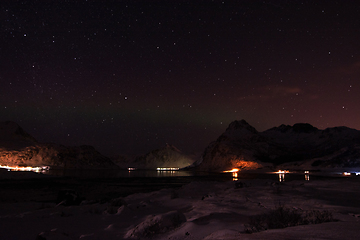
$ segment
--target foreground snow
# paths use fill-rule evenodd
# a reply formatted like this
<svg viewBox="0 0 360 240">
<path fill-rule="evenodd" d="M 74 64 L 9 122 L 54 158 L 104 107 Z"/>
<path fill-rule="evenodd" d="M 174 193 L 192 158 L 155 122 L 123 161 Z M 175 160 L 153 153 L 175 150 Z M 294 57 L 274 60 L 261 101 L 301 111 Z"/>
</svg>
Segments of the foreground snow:
<svg viewBox="0 0 360 240">
<path fill-rule="evenodd" d="M 8 195 L 0 197 L 0 239 L 7 239 L 138 239 L 307 239 L 358 239 L 357 233 L 360 228 L 360 204 L 358 200 L 360 196 L 360 178 L 338 178 L 327 180 L 279 182 L 268 180 L 247 180 L 239 182 L 192 182 L 176 189 L 164 189 L 148 193 L 136 193 L 123 198 L 114 199 L 103 202 L 96 199 L 88 199 L 79 206 L 66 206 L 49 201 L 45 193 L 42 201 L 18 197 L 23 194 L 14 190 L 0 192 Z M 329 210 L 339 222 L 334 222 L 272 230 L 250 234 L 243 233 L 249 217 L 258 214 L 274 209 L 279 204 L 292 208 L 307 210 Z"/>
</svg>

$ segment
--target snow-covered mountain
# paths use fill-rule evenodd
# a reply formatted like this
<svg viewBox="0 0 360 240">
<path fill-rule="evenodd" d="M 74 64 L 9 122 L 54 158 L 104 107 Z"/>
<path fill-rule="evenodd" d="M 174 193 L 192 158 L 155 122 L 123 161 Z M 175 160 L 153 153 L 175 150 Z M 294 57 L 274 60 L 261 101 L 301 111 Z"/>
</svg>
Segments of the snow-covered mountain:
<svg viewBox="0 0 360 240">
<path fill-rule="evenodd" d="M 169 168 L 178 168 L 182 169 L 191 166 L 194 162 L 195 156 L 189 155 L 182 152 L 174 146 L 166 143 L 166 146 L 162 148 L 153 150 L 144 155 L 137 156 L 131 157 L 127 156 L 119 156 L 115 158 L 114 162 L 122 168 L 126 168 L 131 167 L 141 169 L 146 169 Z"/>
<path fill-rule="evenodd" d="M 337 127 L 320 130 L 307 123 L 299 123 L 292 126 L 284 125 L 272 128 L 263 132 L 259 132 L 244 120 L 232 122 L 223 134 L 206 148 L 203 155 L 203 160 L 199 167 L 201 170 L 224 170 L 234 168 L 252 169 L 267 166 L 277 165 L 291 162 L 295 166 L 301 168 L 302 165 L 307 167 L 360 167 L 360 131 L 346 127 Z"/>
<path fill-rule="evenodd" d="M 102 155 L 91 146 L 80 146 L 72 147 L 51 143 L 40 143 L 17 124 L 13 122 L 8 121 L 0 123 L 0 165 L 11 166 L 28 166 L 32 167 L 47 166 L 54 168 L 81 169 L 104 168 L 116 168 L 117 166 L 108 158 Z"/>
</svg>

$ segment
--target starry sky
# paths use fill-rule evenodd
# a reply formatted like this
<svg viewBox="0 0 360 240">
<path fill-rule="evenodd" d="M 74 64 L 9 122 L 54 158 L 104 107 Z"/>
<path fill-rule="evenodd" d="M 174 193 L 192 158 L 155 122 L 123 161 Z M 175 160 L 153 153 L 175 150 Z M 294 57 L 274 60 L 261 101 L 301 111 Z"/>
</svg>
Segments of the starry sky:
<svg viewBox="0 0 360 240">
<path fill-rule="evenodd" d="M 125 154 L 142 154 L 170 143 L 187 153 L 203 151 L 206 146 L 223 132 L 231 121 L 243 119 L 260 131 L 283 124 L 308 123 L 321 129 L 337 126 L 346 126 L 360 130 L 360 4 L 356 1 L 297 1 L 293 0 L 183 1 L 156 0 L 152 1 L 24 1 L 0 1 L 1 34 L 0 39 L 0 121 L 15 121 L 40 142 L 52 142 L 68 145 L 92 145 L 104 155 Z"/>
</svg>

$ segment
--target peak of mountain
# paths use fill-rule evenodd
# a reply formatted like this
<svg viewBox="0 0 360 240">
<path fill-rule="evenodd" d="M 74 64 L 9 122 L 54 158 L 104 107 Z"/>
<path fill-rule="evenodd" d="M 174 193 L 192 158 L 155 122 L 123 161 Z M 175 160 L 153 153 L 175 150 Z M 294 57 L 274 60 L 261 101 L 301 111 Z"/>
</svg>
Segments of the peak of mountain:
<svg viewBox="0 0 360 240">
<path fill-rule="evenodd" d="M 181 151 L 173 145 L 171 144 L 166 143 L 165 148 L 164 146 L 163 150 L 168 151 L 172 151 L 176 152 L 181 153 Z"/>
<path fill-rule="evenodd" d="M 226 130 L 226 132 L 235 131 L 245 131 L 243 130 L 253 133 L 257 133 L 257 130 L 248 123 L 243 119 L 242 120 L 238 120 L 231 122 Z"/>
<path fill-rule="evenodd" d="M 292 128 L 294 132 L 299 133 L 313 133 L 319 130 L 318 129 L 318 128 L 312 126 L 311 124 L 307 123 L 296 123 L 298 124 L 294 124 Z"/>
<path fill-rule="evenodd" d="M 0 147 L 3 147 L 15 149 L 19 149 L 28 146 L 33 145 L 37 143 L 37 140 L 24 130 L 16 123 L 11 121 L 6 121 L 4 122 L 0 122 Z"/>
<path fill-rule="evenodd" d="M 233 141 L 236 139 L 240 140 L 241 139 L 248 139 L 258 135 L 258 131 L 252 126 L 244 120 L 238 120 L 231 122 L 223 134 L 220 135 L 218 141 L 223 140 L 225 141 L 227 138 L 229 141 Z"/>
<path fill-rule="evenodd" d="M 292 126 L 283 124 L 278 127 L 274 127 L 266 131 L 275 131 L 283 133 L 289 132 L 291 131 L 295 133 L 313 133 L 319 130 L 318 128 L 312 126 L 311 124 L 307 123 L 297 123 Z"/>
</svg>

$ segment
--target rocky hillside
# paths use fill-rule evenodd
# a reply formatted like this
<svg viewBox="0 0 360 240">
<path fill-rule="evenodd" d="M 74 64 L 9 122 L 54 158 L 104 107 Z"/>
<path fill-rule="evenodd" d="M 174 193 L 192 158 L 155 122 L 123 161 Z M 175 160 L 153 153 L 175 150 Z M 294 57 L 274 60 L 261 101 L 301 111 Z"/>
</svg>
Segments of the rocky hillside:
<svg viewBox="0 0 360 240">
<path fill-rule="evenodd" d="M 116 168 L 117 166 L 108 158 L 102 155 L 91 146 L 84 146 L 70 147 L 57 144 L 40 143 L 17 124 L 13 122 L 0 122 L 0 165 L 17 166 L 29 166 L 33 167 L 44 166 L 49 166 L 53 168 L 82 169 L 101 168 Z"/>
<path fill-rule="evenodd" d="M 244 120 L 232 122 L 223 134 L 206 148 L 203 155 L 203 160 L 199 168 L 203 170 L 222 170 L 234 168 L 252 169 L 267 166 L 273 166 L 290 162 L 299 167 L 303 165 L 315 167 L 360 167 L 360 131 L 345 127 L 337 127 L 320 130 L 307 123 L 299 123 L 292 126 L 284 125 L 272 128 L 263 132 L 259 132 Z"/>
</svg>

